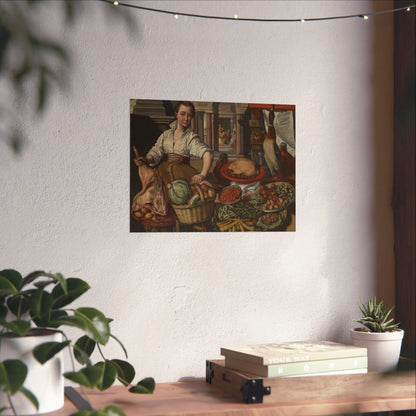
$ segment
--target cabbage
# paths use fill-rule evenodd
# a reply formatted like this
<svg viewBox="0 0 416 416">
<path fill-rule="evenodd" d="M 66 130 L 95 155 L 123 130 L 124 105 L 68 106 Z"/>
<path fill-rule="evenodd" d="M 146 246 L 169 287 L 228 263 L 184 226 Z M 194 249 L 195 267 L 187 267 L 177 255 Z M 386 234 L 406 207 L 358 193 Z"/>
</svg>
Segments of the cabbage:
<svg viewBox="0 0 416 416">
<path fill-rule="evenodd" d="M 191 187 L 188 181 L 184 179 L 176 179 L 171 182 L 167 185 L 169 198 L 173 204 L 178 205 L 184 205 L 191 196 L 192 192 L 191 191 Z"/>
</svg>

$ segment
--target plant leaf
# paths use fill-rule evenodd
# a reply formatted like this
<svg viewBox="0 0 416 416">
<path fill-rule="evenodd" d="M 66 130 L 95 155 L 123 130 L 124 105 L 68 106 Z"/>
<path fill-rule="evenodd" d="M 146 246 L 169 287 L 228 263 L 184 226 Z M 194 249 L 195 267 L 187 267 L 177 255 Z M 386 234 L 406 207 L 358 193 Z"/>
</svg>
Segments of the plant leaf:
<svg viewBox="0 0 416 416">
<path fill-rule="evenodd" d="M 48 96 L 49 88 L 49 86 L 45 70 L 43 66 L 41 66 L 39 70 L 38 89 L 38 96 L 37 109 L 38 113 L 39 113 L 44 110 L 44 109 L 46 105 L 46 100 Z"/>
<path fill-rule="evenodd" d="M 110 333 L 110 329 L 108 321 L 106 317 L 101 312 L 94 308 L 79 308 L 74 311 L 75 316 L 82 317 L 88 324 L 85 332 L 92 339 L 100 344 L 104 345 L 108 342 Z"/>
<path fill-rule="evenodd" d="M 48 326 L 52 328 L 57 328 L 61 325 L 57 321 L 62 317 L 68 316 L 68 314 L 66 311 L 62 310 L 51 310 L 50 317 L 50 321 L 48 322 Z"/>
<path fill-rule="evenodd" d="M 26 55 L 22 61 L 18 69 L 17 67 L 13 72 L 13 81 L 17 89 L 21 90 L 20 89 L 21 86 L 25 77 L 30 74 L 30 73 L 33 69 L 33 67 L 27 55 Z"/>
<path fill-rule="evenodd" d="M 93 416 L 95 413 L 95 411 L 85 410 L 80 411 L 75 413 L 73 413 L 69 416 Z"/>
<path fill-rule="evenodd" d="M 23 279 L 23 283 L 22 287 L 29 284 L 33 282 L 40 277 L 45 277 L 50 280 L 43 280 L 34 284 L 36 287 L 41 288 L 45 287 L 50 284 L 58 282 L 61 286 L 65 294 L 67 290 L 67 283 L 65 277 L 60 273 L 50 273 L 43 271 L 33 271 Z"/>
<path fill-rule="evenodd" d="M 16 289 L 16 290 L 20 290 L 22 286 L 22 282 L 23 280 L 21 274 L 17 271 L 13 269 L 5 269 L 1 271 L 0 272 L 0 276 L 1 276 L 7 279 Z"/>
<path fill-rule="evenodd" d="M 42 290 L 38 290 L 33 292 L 32 296 L 29 299 L 30 314 L 34 322 L 39 326 L 47 326 L 49 322 L 50 318 L 50 314 L 53 302 L 53 297 L 47 292 Z"/>
<path fill-rule="evenodd" d="M 68 66 L 70 62 L 70 58 L 68 54 L 64 48 L 59 44 L 53 41 L 44 39 L 42 43 L 44 48 L 48 49 L 61 59 Z"/>
<path fill-rule="evenodd" d="M 133 380 L 135 376 L 135 370 L 133 366 L 131 364 L 126 361 L 117 359 L 110 360 L 115 366 L 117 370 L 117 378 L 123 385 L 128 386 Z"/>
<path fill-rule="evenodd" d="M 10 29 L 6 28 L 0 18 L 0 72 L 2 72 L 3 66 L 2 67 L 3 62 L 3 58 L 5 55 L 5 53 L 11 37 L 11 34 Z"/>
<path fill-rule="evenodd" d="M 88 326 L 88 322 L 86 320 L 79 316 L 72 316 L 66 315 L 68 316 L 63 316 L 51 322 L 48 324 L 56 328 L 62 325 L 65 325 L 75 327 L 80 329 L 86 332 L 87 326 Z"/>
<path fill-rule="evenodd" d="M 117 374 L 117 370 L 114 364 L 110 361 L 106 360 L 106 361 L 96 363 L 94 366 L 95 367 L 99 369 L 101 373 L 101 375 L 98 385 L 97 383 L 97 388 L 101 391 L 108 389 L 114 382 L 116 378 Z"/>
<path fill-rule="evenodd" d="M 39 277 L 48 277 L 48 273 L 44 271 L 33 271 L 24 277 L 22 287 L 23 287 L 31 283 L 37 279 Z"/>
<path fill-rule="evenodd" d="M 0 363 L 0 391 L 4 391 L 7 392 L 11 395 L 15 394 L 18 390 L 22 387 L 27 375 L 27 367 L 22 361 L 13 359 L 14 360 L 6 360 Z"/>
<path fill-rule="evenodd" d="M 151 394 L 154 392 L 155 386 L 155 382 L 153 378 L 149 377 L 140 381 L 134 386 L 129 389 L 129 392 L 133 393 L 144 394 Z"/>
<path fill-rule="evenodd" d="M 90 367 L 85 367 L 78 371 L 74 372 L 68 372 L 64 373 L 64 377 L 78 384 L 92 389 L 97 386 L 100 381 L 101 377 L 101 370 L 97 367 L 94 366 Z"/>
<path fill-rule="evenodd" d="M 97 412 L 97 416 L 126 416 L 122 409 L 116 406 L 114 406 L 110 405 L 112 406 L 107 406 L 101 409 Z"/>
<path fill-rule="evenodd" d="M 57 273 L 53 274 L 53 279 L 55 279 L 59 283 L 63 290 L 66 295 L 67 291 L 67 281 L 61 273 Z"/>
<path fill-rule="evenodd" d="M 24 336 L 30 331 L 31 327 L 30 322 L 23 320 L 15 320 L 13 321 L 0 321 L 1 325 L 19 336 Z"/>
<path fill-rule="evenodd" d="M 71 343 L 69 340 L 62 342 L 47 342 L 40 344 L 34 348 L 32 352 L 37 361 L 43 364 L 52 358 L 64 348 Z"/>
<path fill-rule="evenodd" d="M 0 296 L 7 296 L 13 294 L 17 294 L 19 291 L 16 286 L 14 286 L 12 282 L 11 282 L 4 276 L 0 275 Z"/>
<path fill-rule="evenodd" d="M 35 282 L 34 285 L 36 288 L 42 290 L 46 288 L 46 287 L 51 285 L 55 283 L 51 280 L 45 280 L 43 281 Z"/>
<path fill-rule="evenodd" d="M 89 358 L 92 354 L 95 348 L 96 344 L 92 339 L 85 335 L 78 339 L 74 345 L 73 350 L 75 359 L 81 364 L 91 365 Z"/>
<path fill-rule="evenodd" d="M 83 410 L 72 414 L 69 416 L 126 416 L 122 409 L 116 406 L 107 406 L 103 408 L 98 410 Z"/>
<path fill-rule="evenodd" d="M 5 320 L 8 313 L 8 309 L 6 305 L 2 304 L 0 304 L 0 322 Z"/>
<path fill-rule="evenodd" d="M 124 353 L 126 358 L 128 358 L 127 350 L 126 349 L 123 344 L 117 337 L 112 334 L 110 334 L 110 338 L 111 336 L 121 347 Z M 108 319 L 109 322 L 112 320 Z"/>
<path fill-rule="evenodd" d="M 38 401 L 36 397 L 31 391 L 26 388 L 22 386 L 20 389 L 20 392 L 25 395 L 25 397 L 29 399 L 32 403 L 38 412 L 39 408 L 39 404 Z"/>
<path fill-rule="evenodd" d="M 10 296 L 7 300 L 7 305 L 10 311 L 17 317 L 19 317 L 29 311 L 29 305 L 27 299 L 23 296 L 19 294 L 19 295 Z M 20 292 L 23 293 L 25 292 Z"/>
<path fill-rule="evenodd" d="M 81 279 L 77 278 L 66 278 L 67 292 L 64 291 L 61 285 L 56 286 L 51 293 L 54 299 L 53 308 L 56 309 L 61 308 L 71 303 L 76 299 L 80 297 L 85 292 L 91 288 L 86 282 Z"/>
<path fill-rule="evenodd" d="M 66 325 L 76 327 L 84 331 L 87 336 L 96 342 L 103 345 L 108 341 L 109 335 L 109 326 L 106 319 L 102 313 L 92 308 L 82 308 L 75 310 L 74 316 L 64 316 L 52 322 L 57 328 L 61 325 Z M 92 313 L 91 311 L 96 311 L 96 313 Z"/>
</svg>

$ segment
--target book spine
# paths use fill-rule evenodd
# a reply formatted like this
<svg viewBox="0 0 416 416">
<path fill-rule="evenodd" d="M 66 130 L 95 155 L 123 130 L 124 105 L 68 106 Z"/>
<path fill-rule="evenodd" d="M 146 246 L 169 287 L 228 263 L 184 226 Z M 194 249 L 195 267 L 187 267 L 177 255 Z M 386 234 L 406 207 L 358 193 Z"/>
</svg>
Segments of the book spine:
<svg viewBox="0 0 416 416">
<path fill-rule="evenodd" d="M 311 361 L 299 363 L 290 363 L 283 365 L 271 365 L 267 366 L 267 377 L 275 377 L 295 375 L 320 373 L 358 369 L 367 369 L 367 356 L 363 356 L 361 357 L 356 357 L 328 360 Z"/>
<path fill-rule="evenodd" d="M 313 361 L 292 363 L 264 365 L 257 365 L 241 360 L 226 357 L 225 362 L 226 367 L 236 370 L 250 373 L 265 377 L 282 377 L 294 375 L 302 375 L 330 372 L 335 372 L 362 369 L 367 369 L 367 356 L 361 356 L 357 357 L 342 358 L 331 360 L 317 360 Z"/>
</svg>

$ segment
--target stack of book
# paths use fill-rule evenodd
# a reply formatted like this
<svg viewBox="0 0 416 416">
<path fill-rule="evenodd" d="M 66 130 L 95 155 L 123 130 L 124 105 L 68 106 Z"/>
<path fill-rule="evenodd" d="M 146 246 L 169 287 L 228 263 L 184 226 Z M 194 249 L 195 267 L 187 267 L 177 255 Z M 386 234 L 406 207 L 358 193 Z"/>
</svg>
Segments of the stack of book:
<svg viewBox="0 0 416 416">
<path fill-rule="evenodd" d="M 225 347 L 221 348 L 221 353 L 225 358 L 225 367 L 235 370 L 252 374 L 263 377 L 277 377 L 344 374 L 367 373 L 367 349 L 351 345 L 347 345 L 330 341 L 308 342 L 298 342 L 271 344 L 265 344 Z"/>
</svg>

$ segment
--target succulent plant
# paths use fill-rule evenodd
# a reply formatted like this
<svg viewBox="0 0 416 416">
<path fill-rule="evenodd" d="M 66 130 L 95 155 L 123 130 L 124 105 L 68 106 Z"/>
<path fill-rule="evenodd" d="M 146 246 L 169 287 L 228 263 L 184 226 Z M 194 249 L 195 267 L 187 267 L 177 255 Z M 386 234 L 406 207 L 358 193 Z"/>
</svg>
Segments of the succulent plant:
<svg viewBox="0 0 416 416">
<path fill-rule="evenodd" d="M 360 323 L 366 327 L 372 332 L 386 332 L 398 329 L 400 323 L 395 323 L 393 318 L 388 319 L 390 315 L 394 308 L 394 306 L 387 310 L 384 309 L 384 301 L 377 302 L 376 296 L 372 296 L 374 297 L 369 298 L 365 304 L 360 298 L 359 307 L 361 311 L 363 316 L 358 319 L 353 319 L 353 321 Z"/>
</svg>

